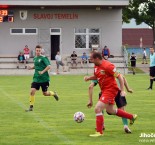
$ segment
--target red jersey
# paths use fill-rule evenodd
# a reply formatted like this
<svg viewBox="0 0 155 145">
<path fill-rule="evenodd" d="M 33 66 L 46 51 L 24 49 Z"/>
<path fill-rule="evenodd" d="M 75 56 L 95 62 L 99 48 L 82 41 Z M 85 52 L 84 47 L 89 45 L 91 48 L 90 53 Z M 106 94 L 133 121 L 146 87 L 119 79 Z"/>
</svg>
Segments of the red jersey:
<svg viewBox="0 0 155 145">
<path fill-rule="evenodd" d="M 24 50 L 24 54 L 29 54 L 30 52 L 29 48 L 25 47 Z"/>
<path fill-rule="evenodd" d="M 94 66 L 94 74 L 97 78 L 100 88 L 103 94 L 105 91 L 105 93 L 110 94 L 115 91 L 118 91 L 119 89 L 115 79 L 116 71 L 116 69 L 114 65 L 108 61 L 104 60 L 102 60 L 102 64 L 98 66 Z"/>
</svg>

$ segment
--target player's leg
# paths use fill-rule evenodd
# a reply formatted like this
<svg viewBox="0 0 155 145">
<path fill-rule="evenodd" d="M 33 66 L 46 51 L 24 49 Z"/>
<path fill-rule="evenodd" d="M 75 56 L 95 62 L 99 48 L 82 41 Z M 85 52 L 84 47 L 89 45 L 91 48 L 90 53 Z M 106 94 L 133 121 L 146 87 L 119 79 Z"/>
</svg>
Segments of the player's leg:
<svg viewBox="0 0 155 145">
<path fill-rule="evenodd" d="M 102 130 L 106 130 L 105 129 L 104 117 L 103 118 L 103 125 Z M 99 100 L 102 95 L 102 92 L 100 92 L 99 95 Z M 102 109 L 102 114 L 104 115 L 104 111 Z M 95 84 L 95 86 L 96 86 L 96 85 Z"/>
<path fill-rule="evenodd" d="M 59 99 L 59 97 L 56 92 L 50 91 L 48 91 L 49 83 L 50 82 L 44 82 L 46 83 L 41 83 L 41 85 L 42 91 L 44 96 L 53 96 L 57 102 Z"/>
<path fill-rule="evenodd" d="M 38 83 L 34 83 L 34 81 L 31 85 L 30 95 L 29 99 L 30 105 L 28 110 L 24 110 L 27 112 L 29 111 L 33 111 L 35 99 L 35 93 L 38 89 L 39 90 L 40 87 Z"/>
<path fill-rule="evenodd" d="M 102 111 L 103 110 L 106 108 L 107 104 L 102 103 L 104 102 L 98 101 L 95 107 L 96 121 L 96 133 L 94 134 L 89 135 L 92 137 L 96 137 L 104 135 L 103 134 L 103 129 L 102 131 L 103 127 L 103 119 L 104 121 Z"/>
<path fill-rule="evenodd" d="M 154 70 L 155 72 L 155 67 L 150 67 L 150 85 L 148 89 L 148 90 L 152 90 L 153 86 L 153 83 L 155 74 Z"/>
<path fill-rule="evenodd" d="M 116 115 L 116 116 L 125 118 L 130 119 L 130 124 L 132 125 L 133 124 L 137 117 L 137 115 L 135 114 L 131 114 L 120 109 L 114 109 L 114 105 L 113 104 L 109 104 L 106 109 L 108 113 L 113 114 L 111 115 Z"/>
<path fill-rule="evenodd" d="M 127 133 L 131 133 L 131 131 L 128 126 L 128 119 L 126 118 L 122 118 L 122 120 L 124 127 L 124 131 Z M 125 106 L 120 108 L 118 108 L 125 111 Z"/>
<path fill-rule="evenodd" d="M 125 105 L 126 107 L 127 103 L 125 96 L 121 96 L 120 94 L 120 90 L 115 98 L 115 101 L 117 108 L 124 110 L 125 110 Z M 131 131 L 128 126 L 128 120 L 126 118 L 122 118 L 122 120 L 124 127 L 124 131 L 127 133 L 131 133 Z"/>
</svg>

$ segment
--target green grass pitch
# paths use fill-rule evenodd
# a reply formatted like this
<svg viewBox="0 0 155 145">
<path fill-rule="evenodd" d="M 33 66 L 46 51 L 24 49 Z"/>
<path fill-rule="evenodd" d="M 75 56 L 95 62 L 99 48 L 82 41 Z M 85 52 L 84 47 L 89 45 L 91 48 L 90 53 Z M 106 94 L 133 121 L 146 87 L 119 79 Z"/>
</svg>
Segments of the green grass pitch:
<svg viewBox="0 0 155 145">
<path fill-rule="evenodd" d="M 139 137 L 141 133 L 147 133 L 145 134 L 155 133 L 155 81 L 154 84 L 154 90 L 150 91 L 146 90 L 149 85 L 149 75 L 127 75 L 126 77 L 130 86 L 134 90 L 134 94 L 127 94 L 127 98 L 128 104 L 126 108 L 127 111 L 138 114 L 138 118 L 133 126 L 130 127 L 132 134 L 124 134 L 123 127 L 121 119 L 115 116 L 110 116 L 105 113 L 105 125 L 106 129 L 103 137 L 93 138 L 89 137 L 89 134 L 95 133 L 95 120 L 94 107 L 97 101 L 99 89 L 98 85 L 94 88 L 94 103 L 93 108 L 89 109 L 86 106 L 88 99 L 88 90 L 89 82 L 84 82 L 83 79 L 84 76 L 80 75 L 74 75 L 72 76 L 68 75 L 63 76 L 59 75 L 60 76 L 51 76 L 51 82 L 49 90 L 56 90 L 60 96 L 60 100 L 57 102 L 51 97 L 46 97 L 42 95 L 41 90 L 36 93 L 36 96 L 34 110 L 32 113 L 23 111 L 29 107 L 29 99 L 30 85 L 32 80 L 32 76 L 0 76 L 0 145 L 125 145 L 136 145 L 147 144 L 147 145 L 155 143 L 155 137 L 151 138 L 141 138 Z M 73 116 L 76 111 L 80 111 L 84 113 L 86 117 L 83 123 L 77 123 L 73 120 Z"/>
</svg>

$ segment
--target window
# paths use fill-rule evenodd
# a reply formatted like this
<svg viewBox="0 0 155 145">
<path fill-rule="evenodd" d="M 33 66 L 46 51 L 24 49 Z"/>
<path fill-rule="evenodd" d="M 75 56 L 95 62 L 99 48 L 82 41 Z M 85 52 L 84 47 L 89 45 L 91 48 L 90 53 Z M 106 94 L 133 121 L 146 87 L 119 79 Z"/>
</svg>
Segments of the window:
<svg viewBox="0 0 155 145">
<path fill-rule="evenodd" d="M 61 28 L 50 28 L 50 35 L 61 35 Z"/>
<path fill-rule="evenodd" d="M 11 29 L 11 33 L 18 34 L 22 34 L 23 33 L 23 29 L 19 29 L 21 28 L 17 29 Z"/>
<path fill-rule="evenodd" d="M 37 29 L 29 28 L 25 28 L 25 35 L 27 33 L 32 34 L 36 34 L 37 33 Z"/>
<path fill-rule="evenodd" d="M 90 28 L 92 29 L 84 28 L 75 28 L 74 32 L 75 36 L 75 48 L 87 48 L 85 49 L 91 48 L 92 44 L 96 44 L 99 45 L 100 43 L 100 29 L 98 28 Z"/>
<path fill-rule="evenodd" d="M 13 35 L 37 35 L 38 33 L 38 29 L 36 28 L 10 28 L 10 34 Z"/>
</svg>

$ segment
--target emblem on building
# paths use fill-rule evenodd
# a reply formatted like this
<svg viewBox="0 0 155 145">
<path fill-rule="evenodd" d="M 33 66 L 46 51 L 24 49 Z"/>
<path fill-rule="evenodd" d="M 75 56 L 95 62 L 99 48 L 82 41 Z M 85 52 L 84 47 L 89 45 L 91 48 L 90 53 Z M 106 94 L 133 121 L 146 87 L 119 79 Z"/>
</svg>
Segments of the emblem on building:
<svg viewBox="0 0 155 145">
<path fill-rule="evenodd" d="M 22 20 L 26 20 L 27 18 L 27 11 L 25 10 L 21 10 L 20 12 L 19 10 L 20 19 Z"/>
</svg>

